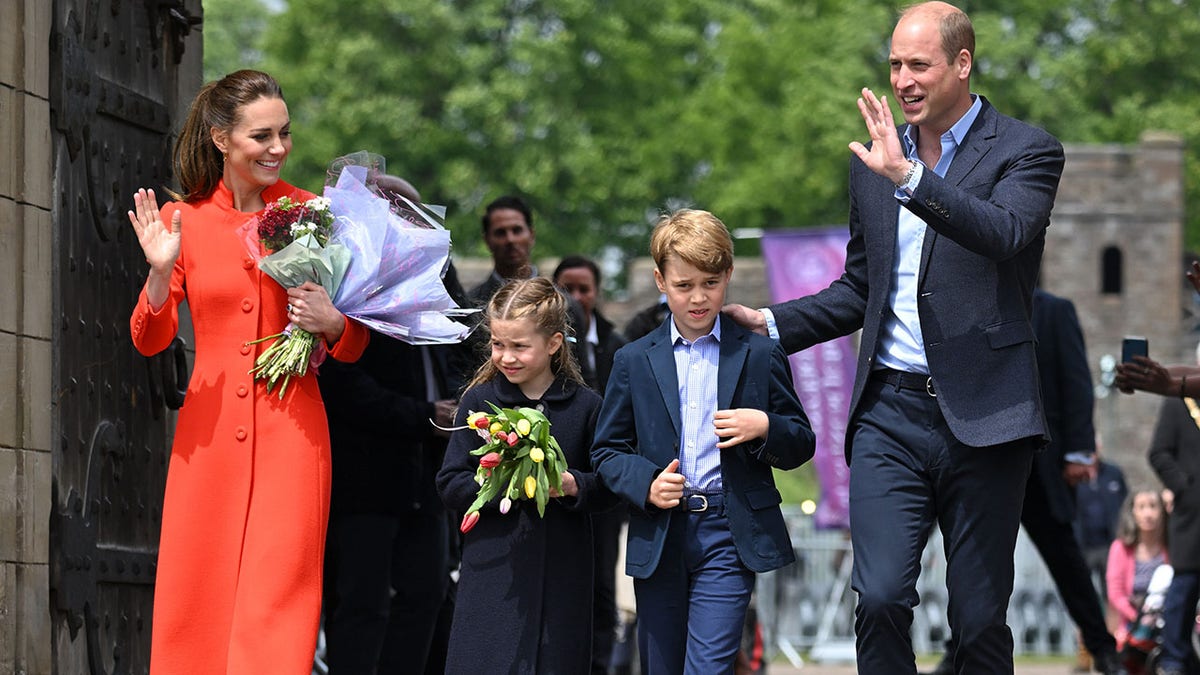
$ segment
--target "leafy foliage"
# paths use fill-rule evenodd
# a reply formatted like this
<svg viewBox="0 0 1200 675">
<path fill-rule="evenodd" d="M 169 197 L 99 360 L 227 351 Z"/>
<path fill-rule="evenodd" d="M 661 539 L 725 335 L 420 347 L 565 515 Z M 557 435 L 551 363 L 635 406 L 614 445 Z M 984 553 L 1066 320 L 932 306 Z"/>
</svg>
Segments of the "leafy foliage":
<svg viewBox="0 0 1200 675">
<path fill-rule="evenodd" d="M 596 256 L 613 246 L 624 255 L 644 255 L 650 225 L 660 211 L 688 204 L 715 211 L 730 227 L 801 227 L 845 220 L 847 143 L 866 136 L 854 102 L 862 86 L 888 92 L 887 41 L 895 18 L 893 2 L 880 0 L 590 0 L 293 0 L 264 27 L 261 66 L 278 76 L 287 94 L 297 140 L 288 178 L 311 189 L 319 186 L 330 158 L 366 148 L 388 157 L 390 170 L 418 185 L 427 201 L 449 206 L 448 222 L 461 253 L 485 254 L 477 223 L 483 204 L 502 193 L 521 193 L 534 205 L 540 255 L 584 252 Z M 1148 129 L 1180 133 L 1187 143 L 1188 245 L 1200 247 L 1200 118 L 1193 113 L 1200 95 L 1200 15 L 1183 0 L 967 0 L 961 3 L 976 24 L 978 44 L 973 86 L 1006 113 L 1046 128 L 1065 142 L 1134 142 Z M 206 0 L 206 36 L 257 29 L 244 11 L 259 1 Z M 260 44 L 251 38 L 223 38 L 209 57 L 227 64 L 230 46 Z"/>
</svg>

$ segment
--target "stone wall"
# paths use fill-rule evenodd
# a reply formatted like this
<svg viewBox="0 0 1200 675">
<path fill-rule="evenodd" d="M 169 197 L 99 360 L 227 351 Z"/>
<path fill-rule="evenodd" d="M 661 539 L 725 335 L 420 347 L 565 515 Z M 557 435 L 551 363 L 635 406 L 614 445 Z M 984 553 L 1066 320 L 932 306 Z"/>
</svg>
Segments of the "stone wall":
<svg viewBox="0 0 1200 675">
<path fill-rule="evenodd" d="M 51 673 L 51 638 L 48 591 L 48 532 L 51 495 L 51 334 L 52 282 L 51 171 L 49 89 L 49 41 L 52 4 L 44 0 L 6 0 L 0 3 L 0 153 L 5 153 L 0 164 L 0 673 Z"/>
</svg>

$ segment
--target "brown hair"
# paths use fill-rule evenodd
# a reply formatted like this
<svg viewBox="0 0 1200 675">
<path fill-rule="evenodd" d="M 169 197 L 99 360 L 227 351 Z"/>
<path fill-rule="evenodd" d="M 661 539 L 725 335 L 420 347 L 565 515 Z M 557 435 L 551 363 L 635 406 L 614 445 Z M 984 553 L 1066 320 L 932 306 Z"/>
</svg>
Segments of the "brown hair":
<svg viewBox="0 0 1200 675">
<path fill-rule="evenodd" d="M 181 192 L 168 191 L 174 199 L 191 203 L 207 198 L 215 191 L 224 171 L 224 160 L 220 151 L 213 142 L 211 132 L 213 128 L 229 132 L 240 120 L 243 107 L 261 98 L 284 100 L 282 91 L 276 80 L 266 73 L 254 70 L 239 70 L 203 86 L 194 99 L 173 148 L 173 166 Z"/>
<path fill-rule="evenodd" d="M 551 360 L 551 368 L 556 376 L 563 376 L 580 384 L 584 382 L 572 350 L 567 342 L 573 334 L 569 321 L 567 296 L 557 289 L 550 280 L 542 277 L 511 281 L 502 286 L 492 297 L 485 309 L 482 327 L 485 331 L 492 321 L 499 320 L 509 321 L 523 319 L 531 320 L 540 334 L 548 339 L 558 332 L 564 336 L 563 344 Z M 476 372 L 467 389 L 492 380 L 500 372 L 489 357 Z"/>
<path fill-rule="evenodd" d="M 723 222 L 709 212 L 701 210 L 681 209 L 669 215 L 661 215 L 651 235 L 650 252 L 657 267 L 661 273 L 669 256 L 673 256 L 708 274 L 723 273 L 733 267 L 733 239 Z"/>
<path fill-rule="evenodd" d="M 1157 503 L 1161 514 L 1159 527 L 1161 534 L 1161 541 L 1164 548 L 1168 545 L 1168 532 L 1167 523 L 1168 515 L 1160 490 L 1145 487 L 1130 491 L 1122 507 L 1118 523 L 1116 536 L 1127 548 L 1139 544 L 1140 532 L 1133 514 L 1134 504 L 1137 496 L 1144 494 L 1152 495 Z"/>
</svg>

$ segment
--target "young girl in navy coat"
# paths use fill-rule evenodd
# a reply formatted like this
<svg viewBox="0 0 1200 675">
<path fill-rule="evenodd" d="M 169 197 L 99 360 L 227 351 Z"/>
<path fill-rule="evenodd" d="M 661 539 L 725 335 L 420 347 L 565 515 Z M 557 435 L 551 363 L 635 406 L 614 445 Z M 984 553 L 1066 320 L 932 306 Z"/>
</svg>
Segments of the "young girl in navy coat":
<svg viewBox="0 0 1200 675">
<path fill-rule="evenodd" d="M 562 494 L 553 494 L 541 518 L 533 500 L 515 501 L 506 515 L 500 512 L 497 499 L 482 508 L 477 523 L 463 535 L 462 562 L 446 667 L 446 674 L 526 673 L 571 675 L 589 672 L 592 611 L 592 538 L 589 511 L 613 507 L 617 499 L 602 486 L 590 467 L 589 450 L 602 399 L 584 385 L 570 349 L 564 344 L 568 331 L 566 298 L 544 277 L 508 283 L 493 296 L 486 309 L 485 322 L 491 334 L 491 358 L 479 369 L 460 402 L 455 424 L 463 427 L 470 412 L 492 412 L 487 402 L 509 408 L 520 406 L 538 409 L 546 415 L 569 468 L 562 473 Z M 481 487 L 475 481 L 479 458 L 469 453 L 484 443 L 473 428 L 454 431 L 436 483 L 447 508 L 465 514 Z"/>
</svg>

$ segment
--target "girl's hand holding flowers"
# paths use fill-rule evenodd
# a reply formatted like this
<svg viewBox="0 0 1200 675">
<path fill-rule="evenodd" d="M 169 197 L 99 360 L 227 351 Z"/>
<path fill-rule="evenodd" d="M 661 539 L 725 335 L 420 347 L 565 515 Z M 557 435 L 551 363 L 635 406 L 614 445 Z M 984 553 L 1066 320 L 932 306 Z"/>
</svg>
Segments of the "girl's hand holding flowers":
<svg viewBox="0 0 1200 675">
<path fill-rule="evenodd" d="M 480 509 L 497 498 L 500 514 L 507 514 L 517 500 L 535 500 L 539 515 L 543 515 L 549 498 L 578 495 L 578 486 L 573 475 L 566 471 L 565 459 L 557 442 L 549 432 L 550 422 L 541 411 L 530 408 L 501 409 L 489 403 L 494 413 L 472 412 L 467 418 L 467 427 L 476 431 L 486 442 L 471 453 L 480 457 L 475 481 L 481 486 L 475 499 L 464 516 L 459 529 L 464 533 L 473 528 L 480 518 Z"/>
</svg>

